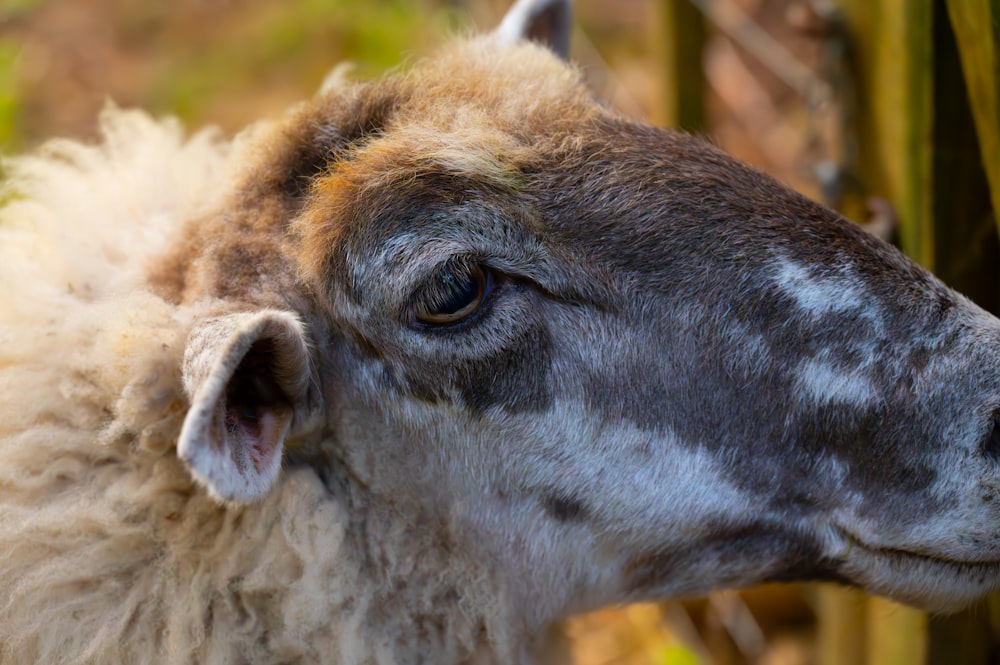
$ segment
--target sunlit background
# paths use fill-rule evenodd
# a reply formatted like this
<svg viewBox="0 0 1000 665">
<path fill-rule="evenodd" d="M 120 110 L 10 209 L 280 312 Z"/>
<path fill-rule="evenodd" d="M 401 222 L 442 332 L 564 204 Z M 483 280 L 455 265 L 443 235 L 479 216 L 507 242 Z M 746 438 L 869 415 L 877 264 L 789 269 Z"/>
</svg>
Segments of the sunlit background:
<svg viewBox="0 0 1000 665">
<path fill-rule="evenodd" d="M 29 147 L 50 136 L 93 137 L 96 113 L 109 99 L 122 106 L 139 106 L 160 114 L 177 115 L 192 127 L 213 124 L 232 132 L 255 120 L 278 115 L 290 105 L 312 94 L 334 64 L 351 61 L 357 78 L 370 78 L 427 54 L 450 35 L 493 27 L 509 3 L 503 0 L 91 0 L 0 0 L 0 144 L 8 151 Z M 680 63 L 680 68 L 707 74 L 711 103 L 705 130 L 727 149 L 802 188 L 817 191 L 806 160 L 826 156 L 815 154 L 823 119 L 793 89 L 728 38 L 711 39 L 704 60 Z M 674 84 L 668 63 L 671 28 L 667 2 L 648 0 L 577 0 L 573 58 L 582 64 L 595 88 L 621 111 L 662 125 L 671 123 Z M 780 47 L 810 68 L 821 67 L 826 39 L 823 19 L 804 0 L 734 0 L 730 3 L 776 36 Z"/>
</svg>

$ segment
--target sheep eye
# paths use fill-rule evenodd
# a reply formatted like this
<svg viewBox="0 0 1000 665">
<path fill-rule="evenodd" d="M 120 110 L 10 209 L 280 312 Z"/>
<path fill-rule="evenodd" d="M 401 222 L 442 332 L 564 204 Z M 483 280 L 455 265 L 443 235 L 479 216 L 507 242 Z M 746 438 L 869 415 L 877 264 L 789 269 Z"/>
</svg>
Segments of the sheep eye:
<svg viewBox="0 0 1000 665">
<path fill-rule="evenodd" d="M 479 308 L 488 293 L 491 282 L 490 274 L 479 266 L 470 267 L 453 267 L 439 273 L 431 285 L 424 303 L 417 308 L 416 319 L 423 324 L 439 326 L 457 323 L 467 318 Z"/>
<path fill-rule="evenodd" d="M 990 426 L 990 430 L 984 445 L 984 451 L 989 457 L 995 461 L 1000 461 L 1000 411 L 993 416 Z"/>
</svg>

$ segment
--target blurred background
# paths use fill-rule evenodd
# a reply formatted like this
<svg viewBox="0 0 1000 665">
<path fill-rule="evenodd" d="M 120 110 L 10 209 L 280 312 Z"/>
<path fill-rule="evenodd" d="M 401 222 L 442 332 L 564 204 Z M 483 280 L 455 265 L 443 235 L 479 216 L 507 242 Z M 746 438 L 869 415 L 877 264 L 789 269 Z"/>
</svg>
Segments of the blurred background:
<svg viewBox="0 0 1000 665">
<path fill-rule="evenodd" d="M 1000 203 L 1000 1 L 991 0 L 577 0 L 573 54 L 597 92 L 626 115 L 699 133 L 809 196 L 838 209 L 888 239 L 988 309 L 1000 311 L 1000 253 L 995 212 Z M 94 139 L 97 113 L 109 101 L 183 119 L 188 126 L 218 125 L 230 133 L 255 120 L 271 117 L 312 94 L 335 63 L 354 62 L 353 77 L 370 78 L 426 55 L 449 36 L 493 27 L 509 6 L 503 0 L 0 0 L 0 151 L 6 154 L 30 149 L 52 135 Z M 1000 605 L 990 600 L 958 616 L 935 617 L 851 590 L 825 585 L 773 585 L 701 598 L 609 609 L 572 620 L 566 630 L 575 665 L 759 665 L 1000 664 Z"/>
</svg>

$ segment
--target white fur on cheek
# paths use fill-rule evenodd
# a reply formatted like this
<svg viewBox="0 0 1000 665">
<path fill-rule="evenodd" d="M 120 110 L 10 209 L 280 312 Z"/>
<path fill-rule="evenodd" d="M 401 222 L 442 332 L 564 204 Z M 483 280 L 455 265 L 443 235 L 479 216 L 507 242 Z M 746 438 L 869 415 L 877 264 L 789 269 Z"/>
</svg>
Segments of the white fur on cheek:
<svg viewBox="0 0 1000 665">
<path fill-rule="evenodd" d="M 752 517 L 752 501 L 724 477 L 716 458 L 700 446 L 681 441 L 671 432 L 648 432 L 626 422 L 611 427 L 579 401 L 559 400 L 543 414 L 513 417 L 507 427 L 483 435 L 492 445 L 457 444 L 462 431 L 439 433 L 438 440 L 448 443 L 448 449 L 438 451 L 437 461 L 446 477 L 464 479 L 469 493 L 458 503 L 460 523 L 473 534 L 474 546 L 488 548 L 541 617 L 550 617 L 564 606 L 593 607 L 611 601 L 621 593 L 623 568 L 631 557 L 670 546 L 681 548 L 711 534 L 712 524 L 722 520 L 737 522 Z M 586 513 L 576 522 L 560 524 L 542 509 L 546 493 L 563 494 L 579 501 Z M 712 587 L 710 575 L 693 581 L 678 571 L 675 588 L 663 587 L 662 593 L 696 593 Z M 508 485 L 534 489 L 518 499 L 500 488 Z M 482 492 L 482 486 L 494 487 L 499 494 Z M 502 478 L 494 475 L 499 468 L 505 470 Z"/>
</svg>

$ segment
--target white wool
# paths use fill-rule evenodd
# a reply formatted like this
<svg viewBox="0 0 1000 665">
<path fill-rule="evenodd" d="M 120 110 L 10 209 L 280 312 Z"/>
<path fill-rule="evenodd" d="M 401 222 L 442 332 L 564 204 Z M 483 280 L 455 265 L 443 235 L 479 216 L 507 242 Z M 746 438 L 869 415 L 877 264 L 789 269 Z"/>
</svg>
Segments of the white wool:
<svg viewBox="0 0 1000 665">
<path fill-rule="evenodd" d="M 405 663 L 428 658 L 406 635 L 417 621 L 429 635 L 440 635 L 437 656 L 466 661 L 482 642 L 481 617 L 441 601 L 460 584 L 431 544 L 382 522 L 379 515 L 350 516 L 310 469 L 285 469 L 276 487 L 260 502 L 247 507 L 221 506 L 196 485 L 174 449 L 187 405 L 180 376 L 181 358 L 189 329 L 205 305 L 174 306 L 145 289 L 142 276 L 148 261 L 164 250 L 184 221 L 198 215 L 233 187 L 231 174 L 239 171 L 238 148 L 207 131 L 185 140 L 175 121 L 158 122 L 141 113 L 108 108 L 100 119 L 105 142 L 88 146 L 66 141 L 49 142 L 37 154 L 8 161 L 7 202 L 0 214 L 0 504 L 0 663 L 274 663 L 278 662 Z M 348 534 L 361 518 L 372 523 L 362 529 L 383 553 L 378 574 L 372 575 Z"/>
<path fill-rule="evenodd" d="M 0 282 L 26 288 L 51 289 L 87 300 L 132 290 L 138 285 L 144 264 L 151 254 L 161 250 L 180 221 L 210 206 L 223 189 L 230 147 L 216 131 L 206 130 L 185 141 L 179 123 L 172 120 L 157 122 L 139 111 L 121 111 L 109 106 L 101 115 L 100 126 L 103 141 L 93 146 L 67 140 L 54 140 L 44 145 L 36 154 L 8 160 L 3 164 L 8 176 L 4 197 L 11 199 L 0 212 L 3 261 L 0 265 Z M 16 306 L 5 297 L 3 307 Z"/>
<path fill-rule="evenodd" d="M 176 122 L 156 122 L 144 114 L 108 108 L 100 118 L 104 143 L 90 146 L 63 140 L 50 142 L 33 155 L 7 161 L 6 205 L 0 211 L 0 454 L 0 610 L 4 636 L 0 643 L 0 661 L 66 662 L 110 659 L 103 650 L 122 627 L 115 624 L 141 603 L 155 579 L 141 575 L 156 554 L 149 549 L 156 544 L 139 516 L 150 511 L 168 514 L 177 502 L 162 485 L 184 487 L 190 483 L 179 470 L 153 476 L 156 460 L 170 446 L 179 408 L 175 369 L 186 327 L 181 312 L 140 288 L 145 262 L 162 248 L 178 222 L 212 201 L 225 173 L 228 147 L 209 131 L 185 142 Z M 108 605 L 114 595 L 123 613 L 78 613 L 76 609 Z M 80 618 L 75 631 L 66 618 Z M 156 504 L 145 501 L 156 493 Z"/>
</svg>

